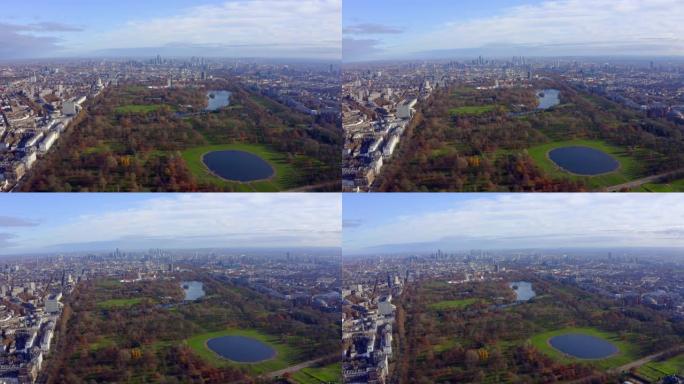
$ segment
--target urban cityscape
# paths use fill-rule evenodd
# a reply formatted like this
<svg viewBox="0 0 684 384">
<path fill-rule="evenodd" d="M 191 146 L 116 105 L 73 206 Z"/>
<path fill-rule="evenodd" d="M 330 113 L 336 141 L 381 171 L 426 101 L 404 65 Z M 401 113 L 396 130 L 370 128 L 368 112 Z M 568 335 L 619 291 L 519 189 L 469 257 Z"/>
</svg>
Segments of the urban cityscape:
<svg viewBox="0 0 684 384">
<path fill-rule="evenodd" d="M 346 137 L 343 182 L 344 191 L 535 191 L 539 190 L 676 191 L 681 173 L 681 141 L 677 139 L 684 120 L 683 86 L 684 82 L 684 65 L 683 61 L 623 60 L 607 58 L 525 58 L 495 59 L 481 57 L 467 61 L 417 61 L 345 65 L 343 76 L 343 120 Z M 554 169 L 547 154 L 554 149 L 576 145 L 608 150 L 617 159 L 606 158 L 608 168 L 592 163 L 598 170 L 584 169 L 576 172 Z M 592 123 L 575 117 L 609 110 L 614 116 L 597 117 L 593 124 L 612 124 L 614 128 L 600 126 L 598 132 L 588 128 Z M 638 126 L 620 127 L 617 118 L 640 119 Z M 571 125 L 561 131 L 556 126 L 569 120 Z M 665 145 L 679 148 L 671 152 L 659 149 Z M 627 131 L 631 133 L 617 137 L 613 130 Z M 481 126 L 479 131 L 467 131 L 471 125 Z M 513 129 L 517 134 L 502 134 Z M 576 167 L 587 168 L 578 161 Z"/>
<path fill-rule="evenodd" d="M 429 6 L 410 4 L 385 10 L 386 1 L 370 5 L 358 0 L 347 0 L 343 14 L 343 127 L 344 131 L 343 192 L 682 192 L 682 129 L 684 125 L 684 62 L 681 58 L 681 44 L 668 29 L 653 26 L 651 21 L 660 20 L 663 26 L 684 17 L 676 1 L 664 1 L 651 7 L 644 2 L 531 1 L 478 3 L 473 1 Z"/>
<path fill-rule="evenodd" d="M 0 11 L 0 384 L 684 384 L 684 0 L 372 0 L 33 0 L 5 2 Z"/>
<path fill-rule="evenodd" d="M 644 195 L 629 200 L 617 195 L 593 195 L 589 197 L 561 199 L 557 196 L 511 195 L 466 196 L 458 194 L 394 194 L 377 200 L 351 195 L 344 197 L 343 226 L 343 383 L 468 382 L 551 383 L 679 383 L 682 379 L 684 304 L 682 272 L 684 266 L 676 219 L 652 212 L 635 219 L 628 216 L 645 205 L 664 206 L 678 200 Z M 539 219 L 530 209 L 543 213 L 544 229 L 533 226 Z M 684 206 L 680 203 L 669 205 L 671 212 L 679 212 Z M 599 229 L 609 223 L 620 230 Z M 516 216 L 515 223 L 501 219 Z M 476 244 L 486 248 L 463 249 Z"/>
<path fill-rule="evenodd" d="M 90 231 L 54 239 L 64 228 L 48 216 L 56 211 L 50 196 L 6 200 L 2 211 L 25 212 L 26 218 L 13 216 L 0 217 L 4 240 L 0 280 L 2 339 L 0 383 L 177 382 L 289 382 L 336 381 L 340 373 L 339 352 L 340 277 L 339 222 L 339 196 L 318 194 L 306 198 L 280 197 L 241 199 L 236 195 L 202 196 L 198 194 L 152 197 L 96 194 L 82 207 L 78 195 L 62 195 L 58 202 L 72 212 L 61 218 L 71 231 L 86 225 Z M 216 228 L 206 224 L 239 220 L 246 223 Z M 49 237 L 39 245 L 25 242 L 34 235 Z M 128 225 L 116 227 L 120 217 L 129 217 Z M 153 243 L 170 247 L 140 249 Z M 159 211 L 164 205 L 174 206 L 176 211 Z M 282 212 L 275 216 L 270 210 Z"/>
<path fill-rule="evenodd" d="M 77 9 L 84 22 L 79 22 L 56 3 L 41 1 L 47 11 L 56 17 L 63 14 L 65 22 L 26 20 L 34 11 L 17 4 L 13 10 L 19 15 L 14 22 L 1 24 L 9 45 L 0 52 L 0 190 L 30 192 L 196 192 L 340 191 L 340 165 L 343 136 L 340 127 L 339 24 L 316 25 L 317 36 L 307 36 L 302 30 L 313 27 L 313 19 L 326 20 L 340 16 L 340 0 L 272 1 L 272 11 L 280 10 L 269 29 L 263 26 L 266 2 L 247 0 L 232 2 L 209 0 L 191 7 L 181 1 L 164 11 L 160 0 L 147 3 L 139 16 L 118 8 L 106 15 L 90 6 Z M 139 39 L 127 34 L 139 28 Z M 45 44 L 45 50 L 36 50 L 37 44 Z M 91 41 L 92 36 L 101 36 L 103 40 Z M 185 28 L 194 23 L 192 32 Z"/>
</svg>

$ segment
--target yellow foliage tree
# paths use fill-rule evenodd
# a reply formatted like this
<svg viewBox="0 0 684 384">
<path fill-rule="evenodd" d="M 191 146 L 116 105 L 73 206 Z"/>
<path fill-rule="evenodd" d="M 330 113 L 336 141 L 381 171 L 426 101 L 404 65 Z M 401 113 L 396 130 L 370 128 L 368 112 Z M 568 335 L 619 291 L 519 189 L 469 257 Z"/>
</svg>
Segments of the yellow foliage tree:
<svg viewBox="0 0 684 384">
<path fill-rule="evenodd" d="M 131 355 L 132 359 L 140 359 L 142 356 L 142 351 L 139 349 L 141 348 L 133 348 L 131 351 Z"/>
</svg>

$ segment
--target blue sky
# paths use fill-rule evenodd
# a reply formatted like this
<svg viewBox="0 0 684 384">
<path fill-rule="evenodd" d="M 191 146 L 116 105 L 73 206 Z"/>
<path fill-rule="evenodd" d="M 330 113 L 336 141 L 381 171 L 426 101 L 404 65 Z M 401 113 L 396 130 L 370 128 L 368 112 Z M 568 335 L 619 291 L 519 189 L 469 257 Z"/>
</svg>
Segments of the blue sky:
<svg viewBox="0 0 684 384">
<path fill-rule="evenodd" d="M 58 252 L 112 249 L 117 247 L 125 249 L 145 249 L 153 247 L 174 248 L 229 247 L 286 247 L 314 246 L 339 247 L 341 232 L 341 196 L 333 194 L 106 194 L 91 193 L 87 194 L 9 194 L 0 198 L 0 254 L 14 254 L 30 252 Z"/>
<path fill-rule="evenodd" d="M 348 254 L 387 251 L 433 251 L 439 248 L 452 250 L 581 247 L 684 247 L 684 199 L 676 194 L 479 194 L 415 193 L 411 194 L 344 194 L 343 199 L 343 252 Z"/>
<path fill-rule="evenodd" d="M 0 11 L 0 57 L 5 58 L 134 55 L 154 55 L 158 51 L 165 54 L 178 56 L 193 55 L 244 57 L 290 57 L 340 59 L 341 0 L 126 0 L 108 1 L 76 0 L 5 1 Z"/>
<path fill-rule="evenodd" d="M 681 36 L 684 32 L 684 9 L 680 0 L 460 0 L 430 0 L 418 1 L 396 0 L 344 0 L 343 13 L 343 56 L 345 61 L 410 58 L 496 56 L 526 55 L 531 56 L 610 56 L 614 55 L 677 56 L 684 54 L 684 41 Z"/>
</svg>

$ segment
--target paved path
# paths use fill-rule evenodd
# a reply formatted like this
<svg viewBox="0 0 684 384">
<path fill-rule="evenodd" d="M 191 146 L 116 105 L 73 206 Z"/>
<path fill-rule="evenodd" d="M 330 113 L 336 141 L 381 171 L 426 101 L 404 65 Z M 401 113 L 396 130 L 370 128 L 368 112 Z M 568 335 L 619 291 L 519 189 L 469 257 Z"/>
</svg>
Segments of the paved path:
<svg viewBox="0 0 684 384">
<path fill-rule="evenodd" d="M 618 373 L 631 370 L 631 369 L 640 367 L 641 366 L 660 357 L 662 355 L 671 352 L 676 351 L 680 351 L 684 350 L 684 346 L 680 346 L 674 347 L 667 350 L 656 353 L 642 358 L 621 366 L 611 369 L 611 373 Z"/>
<path fill-rule="evenodd" d="M 300 363 L 296 365 L 288 367 L 284 369 L 277 371 L 267 373 L 261 377 L 270 378 L 282 377 L 286 373 L 293 373 L 298 371 L 304 368 L 310 367 L 316 364 L 332 357 L 331 355 L 324 357 Z M 337 354 L 333 356 L 338 356 Z"/>
<path fill-rule="evenodd" d="M 331 181 L 327 182 L 317 184 L 305 186 L 292 189 L 286 190 L 286 192 L 305 192 L 314 191 L 321 188 L 326 187 L 337 187 L 341 189 L 341 181 Z"/>
<path fill-rule="evenodd" d="M 650 176 L 625 183 L 613 186 L 607 187 L 605 190 L 609 192 L 618 192 L 626 189 L 630 189 L 638 187 L 645 184 L 658 181 L 667 178 L 671 176 L 676 176 L 684 174 L 684 168 L 660 174 Z"/>
</svg>

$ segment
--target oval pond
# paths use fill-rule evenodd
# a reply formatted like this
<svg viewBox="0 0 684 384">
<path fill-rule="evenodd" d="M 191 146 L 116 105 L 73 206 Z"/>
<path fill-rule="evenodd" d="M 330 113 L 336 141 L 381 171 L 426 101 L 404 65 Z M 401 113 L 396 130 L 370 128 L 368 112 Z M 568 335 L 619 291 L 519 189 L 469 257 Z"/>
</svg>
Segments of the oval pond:
<svg viewBox="0 0 684 384">
<path fill-rule="evenodd" d="M 211 171 L 220 177 L 228 180 L 244 182 L 267 179 L 274 175 L 274 170 L 269 163 L 258 156 L 248 152 L 236 150 L 223 150 L 219 151 L 213 151 L 208 153 L 203 156 L 202 161 Z"/>
<path fill-rule="evenodd" d="M 583 175 L 596 175 L 611 172 L 617 170 L 621 164 L 615 158 L 600 150 L 588 147 L 578 146 L 571 146 L 552 149 L 547 156 L 558 166 L 572 173 Z"/>
<path fill-rule="evenodd" d="M 568 355 L 582 359 L 599 359 L 608 357 L 618 352 L 618 348 L 610 342 L 600 338 L 585 334 L 576 334 L 572 333 L 551 337 L 548 343 L 554 348 Z"/>
<path fill-rule="evenodd" d="M 207 340 L 207 347 L 222 357 L 236 362 L 245 363 L 254 363 L 270 359 L 276 356 L 276 351 L 266 344 L 258 340 L 252 338 L 241 336 L 224 336 Z"/>
</svg>

